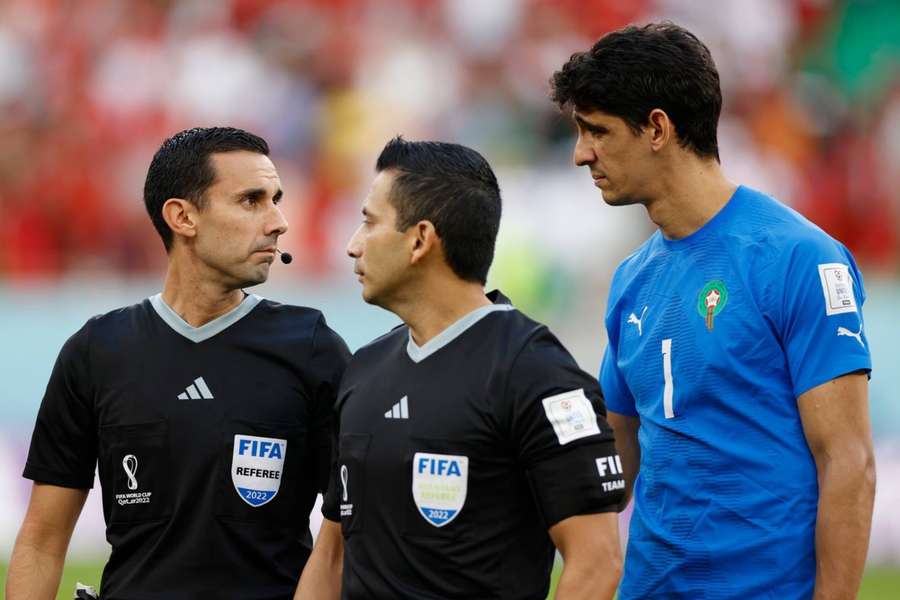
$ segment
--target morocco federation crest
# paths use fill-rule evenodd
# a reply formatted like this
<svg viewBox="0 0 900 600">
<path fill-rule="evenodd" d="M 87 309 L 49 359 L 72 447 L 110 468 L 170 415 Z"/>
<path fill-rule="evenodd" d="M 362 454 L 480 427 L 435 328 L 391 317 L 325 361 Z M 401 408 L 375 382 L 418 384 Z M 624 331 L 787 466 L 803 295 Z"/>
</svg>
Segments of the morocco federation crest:
<svg viewBox="0 0 900 600">
<path fill-rule="evenodd" d="M 728 297 L 728 290 L 723 281 L 719 280 L 713 280 L 705 284 L 698 295 L 697 302 L 697 309 L 700 316 L 705 318 L 706 325 L 708 330 L 712 331 L 714 327 L 714 317 L 721 313 L 727 303 Z"/>
</svg>

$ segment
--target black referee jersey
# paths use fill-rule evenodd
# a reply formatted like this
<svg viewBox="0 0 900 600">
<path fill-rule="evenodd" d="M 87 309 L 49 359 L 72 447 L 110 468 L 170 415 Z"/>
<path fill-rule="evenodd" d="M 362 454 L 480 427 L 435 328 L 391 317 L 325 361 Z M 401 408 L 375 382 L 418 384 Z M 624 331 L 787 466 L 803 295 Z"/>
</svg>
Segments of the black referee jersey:
<svg viewBox="0 0 900 600">
<path fill-rule="evenodd" d="M 477 309 L 419 348 L 402 325 L 355 353 L 339 390 L 339 453 L 322 513 L 331 520 L 340 521 L 345 542 L 343 593 L 344 599 L 545 599 L 555 551 L 547 529 L 570 516 L 615 511 L 625 488 L 598 382 L 582 370 L 548 329 L 514 309 L 498 292 L 493 294 L 495 304 Z"/>
<path fill-rule="evenodd" d="M 338 383 L 349 358 L 349 350 L 316 309 L 283 305 L 250 295 L 234 310 L 200 327 L 189 326 L 157 296 L 92 319 L 66 342 L 56 362 L 38 416 L 23 476 L 38 482 L 73 488 L 92 488 L 95 465 L 99 468 L 107 538 L 113 549 L 100 586 L 102 599 L 290 599 L 311 547 L 307 520 L 316 495 L 327 484 L 334 424 L 332 414 Z"/>
</svg>

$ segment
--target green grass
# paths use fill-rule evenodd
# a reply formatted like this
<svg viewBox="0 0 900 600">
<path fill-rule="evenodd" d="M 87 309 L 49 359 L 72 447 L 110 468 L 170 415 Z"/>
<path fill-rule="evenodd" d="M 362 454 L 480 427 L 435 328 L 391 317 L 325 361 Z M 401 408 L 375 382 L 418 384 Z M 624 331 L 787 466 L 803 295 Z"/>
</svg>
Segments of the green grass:
<svg viewBox="0 0 900 600">
<path fill-rule="evenodd" d="M 900 588 L 900 567 L 871 567 L 866 572 L 858 600 L 897 600 Z M 102 561 L 96 562 L 82 562 L 67 564 L 63 576 L 57 600 L 70 600 L 77 581 L 98 587 L 103 565 Z M 7 563 L 0 563 L 0 590 L 5 589 Z M 558 564 L 553 574 L 550 598 L 552 598 L 560 571 Z"/>
</svg>

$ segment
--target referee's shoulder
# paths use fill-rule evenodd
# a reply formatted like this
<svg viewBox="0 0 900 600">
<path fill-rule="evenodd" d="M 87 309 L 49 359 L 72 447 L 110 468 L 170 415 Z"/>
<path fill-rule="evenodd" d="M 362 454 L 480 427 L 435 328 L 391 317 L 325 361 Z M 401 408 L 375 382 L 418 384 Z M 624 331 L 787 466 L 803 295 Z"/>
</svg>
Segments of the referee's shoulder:
<svg viewBox="0 0 900 600">
<path fill-rule="evenodd" d="M 324 322 L 325 318 L 321 310 L 306 306 L 289 304 L 280 302 L 266 298 L 261 298 L 256 308 L 257 312 L 269 318 L 288 321 L 305 323 L 312 327 L 321 321 Z"/>
<path fill-rule="evenodd" d="M 494 345 L 493 352 L 510 357 L 515 357 L 529 342 L 547 337 L 556 340 L 556 338 L 545 324 L 534 319 L 514 306 L 512 310 L 498 311 L 490 314 L 486 320 L 489 334 L 483 341 L 483 346 Z"/>
<path fill-rule="evenodd" d="M 145 299 L 140 302 L 126 306 L 117 308 L 107 312 L 95 315 L 87 320 L 82 329 L 88 329 L 93 333 L 120 331 L 125 332 L 138 328 L 141 322 L 152 310 L 149 299 Z"/>
<path fill-rule="evenodd" d="M 115 347 L 127 338 L 134 338 L 141 335 L 140 323 L 145 319 L 150 309 L 149 299 L 138 303 L 114 309 L 88 318 L 82 326 L 68 338 L 63 348 L 82 349 L 99 344 L 105 344 Z"/>
<path fill-rule="evenodd" d="M 364 360 L 369 357 L 382 355 L 387 349 L 397 347 L 405 347 L 409 335 L 408 325 L 401 323 L 359 348 L 353 354 L 354 362 L 358 359 Z"/>
</svg>

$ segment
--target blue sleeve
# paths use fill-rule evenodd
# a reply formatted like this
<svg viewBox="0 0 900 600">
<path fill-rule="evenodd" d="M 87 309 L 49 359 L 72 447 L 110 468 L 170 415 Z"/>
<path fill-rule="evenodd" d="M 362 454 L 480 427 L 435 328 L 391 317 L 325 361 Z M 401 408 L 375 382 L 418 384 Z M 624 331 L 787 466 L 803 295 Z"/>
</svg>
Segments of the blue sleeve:
<svg viewBox="0 0 900 600">
<path fill-rule="evenodd" d="M 617 283 L 618 271 L 612 280 L 608 301 L 608 307 L 605 322 L 607 333 L 608 344 L 602 360 L 599 379 L 607 409 L 606 410 L 637 418 L 638 414 L 635 405 L 635 401 L 617 365 L 617 347 L 619 335 L 619 319 L 616 307 L 618 303 Z"/>
<path fill-rule="evenodd" d="M 870 352 L 863 325 L 862 307 L 865 300 L 863 280 L 850 253 L 844 247 L 821 232 L 816 236 L 811 236 L 797 243 L 788 256 L 779 283 L 783 286 L 780 305 L 779 330 L 792 379 L 795 398 L 821 384 L 854 371 L 871 370 Z"/>
<path fill-rule="evenodd" d="M 633 397 L 628 389 L 616 364 L 616 353 L 610 341 L 604 354 L 599 378 L 607 410 L 621 414 L 634 417 L 638 416 Z"/>
</svg>

